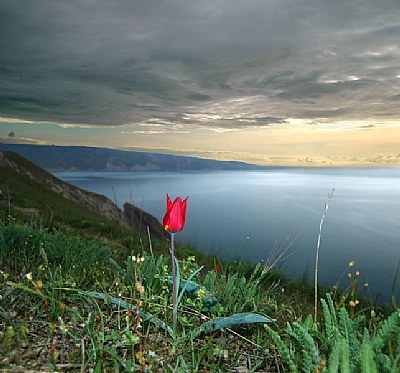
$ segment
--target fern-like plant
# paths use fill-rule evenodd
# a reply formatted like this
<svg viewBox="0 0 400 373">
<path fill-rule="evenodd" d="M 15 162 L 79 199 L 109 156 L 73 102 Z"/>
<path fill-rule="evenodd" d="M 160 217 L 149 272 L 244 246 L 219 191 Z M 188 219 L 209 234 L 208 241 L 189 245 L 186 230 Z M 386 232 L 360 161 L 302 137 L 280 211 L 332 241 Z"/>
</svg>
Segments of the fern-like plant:
<svg viewBox="0 0 400 373">
<path fill-rule="evenodd" d="M 266 330 L 280 351 L 283 360 L 291 372 L 296 371 L 306 372 L 323 371 L 330 373 L 351 373 L 356 372 L 379 373 L 393 373 L 399 371 L 400 349 L 400 314 L 398 310 L 394 312 L 378 326 L 375 334 L 370 333 L 366 327 L 367 323 L 365 316 L 361 316 L 351 319 L 344 306 L 337 312 L 332 299 L 328 293 L 325 299 L 321 300 L 323 315 L 323 322 L 319 324 L 314 323 L 310 315 L 304 322 L 297 321 L 286 326 L 279 334 L 266 325 Z M 283 340 L 279 335 L 289 336 Z"/>
</svg>

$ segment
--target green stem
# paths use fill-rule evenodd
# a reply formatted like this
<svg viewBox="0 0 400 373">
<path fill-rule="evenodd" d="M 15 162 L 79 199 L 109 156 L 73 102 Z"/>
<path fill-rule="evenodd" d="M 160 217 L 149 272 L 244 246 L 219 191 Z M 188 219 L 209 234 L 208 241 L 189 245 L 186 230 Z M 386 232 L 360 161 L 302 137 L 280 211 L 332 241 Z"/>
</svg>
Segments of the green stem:
<svg viewBox="0 0 400 373">
<path fill-rule="evenodd" d="M 174 232 L 171 232 L 171 250 L 172 268 L 172 272 L 173 292 L 173 326 L 174 332 L 176 331 L 177 323 L 177 306 L 176 308 L 177 300 L 177 294 L 176 273 L 175 257 L 174 252 Z"/>
</svg>

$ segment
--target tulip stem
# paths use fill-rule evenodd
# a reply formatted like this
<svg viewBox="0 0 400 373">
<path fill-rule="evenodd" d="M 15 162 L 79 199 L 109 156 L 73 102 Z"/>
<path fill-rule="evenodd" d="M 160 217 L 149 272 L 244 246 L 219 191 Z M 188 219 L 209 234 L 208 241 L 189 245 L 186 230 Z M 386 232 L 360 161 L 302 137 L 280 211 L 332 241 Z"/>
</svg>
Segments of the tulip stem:
<svg viewBox="0 0 400 373">
<path fill-rule="evenodd" d="M 173 326 L 174 332 L 176 331 L 177 323 L 177 309 L 176 305 L 177 301 L 177 293 L 176 272 L 175 258 L 174 251 L 174 232 L 171 232 L 171 251 L 172 269 L 172 273 L 173 293 Z"/>
</svg>

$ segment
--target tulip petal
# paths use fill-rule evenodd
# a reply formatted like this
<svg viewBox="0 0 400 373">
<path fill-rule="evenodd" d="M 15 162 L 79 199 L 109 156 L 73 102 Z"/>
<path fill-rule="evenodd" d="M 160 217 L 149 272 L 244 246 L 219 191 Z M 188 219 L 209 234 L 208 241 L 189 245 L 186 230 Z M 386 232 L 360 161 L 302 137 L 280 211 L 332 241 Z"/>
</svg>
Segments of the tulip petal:
<svg viewBox="0 0 400 373">
<path fill-rule="evenodd" d="M 167 193 L 167 210 L 163 220 L 163 225 L 165 229 L 171 232 L 177 232 L 182 230 L 184 226 L 185 222 L 187 202 L 188 196 L 183 202 L 180 197 L 176 197 L 173 203 Z"/>
</svg>

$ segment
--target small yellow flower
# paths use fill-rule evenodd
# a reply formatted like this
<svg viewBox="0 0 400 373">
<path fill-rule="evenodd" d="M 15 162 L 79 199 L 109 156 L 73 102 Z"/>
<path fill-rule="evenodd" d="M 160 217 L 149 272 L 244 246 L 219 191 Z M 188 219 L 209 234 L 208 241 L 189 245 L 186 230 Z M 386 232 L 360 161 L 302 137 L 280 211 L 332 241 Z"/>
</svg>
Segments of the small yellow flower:
<svg viewBox="0 0 400 373">
<path fill-rule="evenodd" d="M 364 283 L 363 286 L 364 288 L 368 287 L 368 283 Z"/>
<path fill-rule="evenodd" d="M 373 310 L 371 310 L 371 316 L 373 319 L 376 315 L 375 311 Z"/>
<path fill-rule="evenodd" d="M 349 268 L 350 267 L 354 266 L 355 262 L 356 261 L 350 261 L 348 264 Z"/>
<path fill-rule="evenodd" d="M 355 307 L 356 305 L 356 303 L 354 301 L 350 300 L 349 303 L 350 308 L 351 307 Z"/>
<path fill-rule="evenodd" d="M 32 281 L 33 279 L 32 273 L 31 272 L 25 275 L 25 277 L 26 277 L 28 281 Z"/>
<path fill-rule="evenodd" d="M 360 273 L 359 271 L 356 271 L 355 274 L 356 277 L 359 277 Z"/>
<path fill-rule="evenodd" d="M 355 305 L 358 305 L 359 304 L 359 300 L 355 300 Z"/>
<path fill-rule="evenodd" d="M 199 299 L 202 299 L 205 295 L 206 293 L 204 289 L 199 289 L 197 295 Z"/>
<path fill-rule="evenodd" d="M 36 282 L 38 283 L 36 284 L 38 289 L 41 289 L 43 286 L 43 282 L 40 280 Z"/>
<path fill-rule="evenodd" d="M 350 273 L 347 274 L 347 275 L 350 280 L 352 278 L 352 274 Z"/>
</svg>

